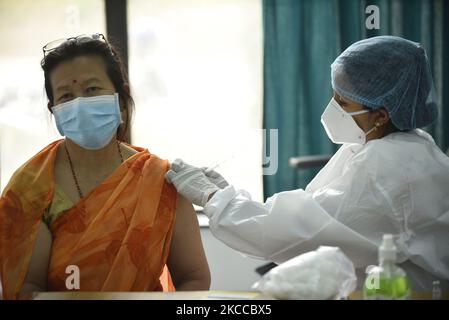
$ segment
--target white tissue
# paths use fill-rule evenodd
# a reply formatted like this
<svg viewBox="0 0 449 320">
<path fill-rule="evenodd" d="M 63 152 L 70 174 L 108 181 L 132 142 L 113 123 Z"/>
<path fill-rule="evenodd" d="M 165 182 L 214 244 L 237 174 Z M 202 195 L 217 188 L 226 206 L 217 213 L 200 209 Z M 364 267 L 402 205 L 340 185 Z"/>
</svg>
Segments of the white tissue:
<svg viewBox="0 0 449 320">
<path fill-rule="evenodd" d="M 254 284 L 252 288 L 259 291 L 265 295 L 279 299 L 315 299 L 319 300 L 328 299 L 338 299 L 347 297 L 356 287 L 356 278 L 354 266 L 353 264 L 338 247 L 333 247 L 321 246 L 317 250 L 305 253 L 289 260 L 274 268 L 264 275 L 262 279 Z"/>
</svg>

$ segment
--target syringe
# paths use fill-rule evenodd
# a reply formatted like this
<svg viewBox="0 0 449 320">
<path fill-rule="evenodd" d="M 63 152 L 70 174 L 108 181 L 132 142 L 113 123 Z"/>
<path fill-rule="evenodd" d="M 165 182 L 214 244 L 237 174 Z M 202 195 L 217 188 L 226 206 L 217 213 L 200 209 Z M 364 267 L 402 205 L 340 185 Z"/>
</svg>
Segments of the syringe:
<svg viewBox="0 0 449 320">
<path fill-rule="evenodd" d="M 234 155 L 230 157 L 223 160 L 219 162 L 214 166 L 210 168 L 207 168 L 206 171 L 210 171 L 214 170 L 220 166 L 224 163 L 234 158 Z"/>
</svg>

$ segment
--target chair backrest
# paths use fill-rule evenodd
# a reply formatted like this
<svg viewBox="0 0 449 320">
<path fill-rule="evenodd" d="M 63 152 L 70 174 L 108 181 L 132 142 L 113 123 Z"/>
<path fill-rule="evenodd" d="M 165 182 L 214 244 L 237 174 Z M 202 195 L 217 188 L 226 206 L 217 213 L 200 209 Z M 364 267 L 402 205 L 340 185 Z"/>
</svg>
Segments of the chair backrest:
<svg viewBox="0 0 449 320">
<path fill-rule="evenodd" d="M 289 158 L 289 163 L 291 167 L 298 169 L 305 169 L 315 167 L 320 167 L 326 165 L 333 155 L 332 155 L 326 154 L 328 155 L 317 155 L 305 156 L 293 157 Z"/>
</svg>

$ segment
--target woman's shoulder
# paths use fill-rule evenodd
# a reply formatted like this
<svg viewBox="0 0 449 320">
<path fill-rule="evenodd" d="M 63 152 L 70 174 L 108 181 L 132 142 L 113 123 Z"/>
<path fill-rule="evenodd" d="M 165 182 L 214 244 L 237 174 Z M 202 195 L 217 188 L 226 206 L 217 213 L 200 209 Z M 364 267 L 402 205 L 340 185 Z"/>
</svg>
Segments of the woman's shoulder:
<svg viewBox="0 0 449 320">
<path fill-rule="evenodd" d="M 418 129 L 404 132 L 394 132 L 383 138 L 370 141 L 366 144 L 365 152 L 371 156 L 373 155 L 377 155 L 382 158 L 391 159 L 415 158 L 421 154 L 426 153 L 426 150 L 432 149 L 437 147 L 431 135 L 422 130 Z"/>
<path fill-rule="evenodd" d="M 391 139 L 391 137 L 368 141 L 365 145 L 350 145 L 349 151 L 345 152 L 353 151 L 353 155 L 345 165 L 346 169 L 350 168 L 354 172 L 363 172 L 366 178 L 373 177 L 378 180 L 381 176 L 388 177 L 397 175 L 403 166 L 404 161 L 410 157 L 411 148 L 406 142 L 400 139 Z"/>
<path fill-rule="evenodd" d="M 376 172 L 376 177 L 385 176 L 388 180 L 392 177 L 409 175 L 413 171 L 428 171 L 428 167 L 437 167 L 436 163 L 445 163 L 449 170 L 449 159 L 443 155 L 441 151 L 435 143 L 430 135 L 421 130 L 413 130 L 406 132 L 397 132 L 380 139 L 369 141 L 359 153 L 352 159 L 354 163 L 363 164 L 364 169 Z"/>
<path fill-rule="evenodd" d="M 145 154 L 150 156 L 147 160 L 149 161 L 156 162 L 160 163 L 161 167 L 165 169 L 164 170 L 168 171 L 170 167 L 170 162 L 165 158 L 157 154 L 151 152 L 146 148 L 126 143 L 121 143 L 122 147 L 122 150 L 124 158 L 127 159 L 139 153 Z"/>
<path fill-rule="evenodd" d="M 136 154 L 140 152 L 138 149 L 144 149 L 139 147 L 134 147 L 128 144 L 122 143 L 121 146 L 121 148 L 124 158 L 127 159 Z"/>
<path fill-rule="evenodd" d="M 56 158 L 58 150 L 58 145 L 61 143 L 62 139 L 53 142 L 47 145 L 31 157 L 25 162 L 20 165 L 14 172 L 11 178 L 11 180 L 20 178 L 25 176 L 32 180 L 36 180 L 35 177 L 37 175 L 52 169 L 52 165 L 54 158 Z"/>
</svg>

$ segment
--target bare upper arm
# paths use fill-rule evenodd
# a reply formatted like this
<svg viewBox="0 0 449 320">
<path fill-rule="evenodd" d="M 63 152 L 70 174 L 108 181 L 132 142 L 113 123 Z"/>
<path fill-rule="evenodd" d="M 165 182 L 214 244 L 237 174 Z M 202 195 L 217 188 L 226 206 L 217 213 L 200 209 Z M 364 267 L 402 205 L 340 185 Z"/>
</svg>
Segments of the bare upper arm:
<svg viewBox="0 0 449 320">
<path fill-rule="evenodd" d="M 46 224 L 41 221 L 39 226 L 34 248 L 32 254 L 30 262 L 28 271 L 21 291 L 21 295 L 29 293 L 37 289 L 42 290 L 46 290 L 47 284 L 48 265 L 49 265 L 51 250 L 52 241 L 52 237 L 51 233 Z"/>
<path fill-rule="evenodd" d="M 176 288 L 181 283 L 187 281 L 197 280 L 204 284 L 203 290 L 209 288 L 210 284 L 210 273 L 209 268 L 203 247 L 196 213 L 192 205 L 187 199 L 178 194 L 178 199 L 175 222 L 169 257 L 168 258 L 168 265 Z"/>
</svg>

